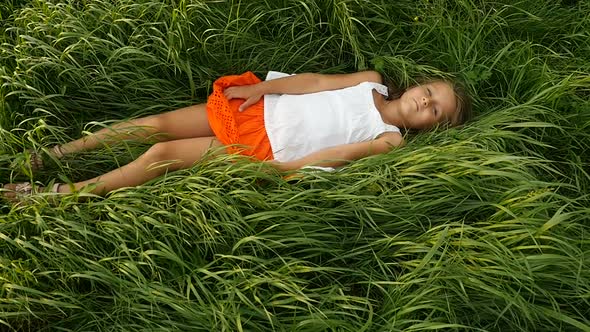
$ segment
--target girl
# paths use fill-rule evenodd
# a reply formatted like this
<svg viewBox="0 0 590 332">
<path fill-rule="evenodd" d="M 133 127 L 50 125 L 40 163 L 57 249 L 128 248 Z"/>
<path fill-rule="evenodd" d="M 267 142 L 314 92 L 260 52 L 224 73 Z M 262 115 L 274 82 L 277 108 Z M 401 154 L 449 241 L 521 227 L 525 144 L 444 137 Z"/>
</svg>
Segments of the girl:
<svg viewBox="0 0 590 332">
<path fill-rule="evenodd" d="M 101 143 L 110 144 L 129 138 L 147 140 L 155 137 L 157 142 L 136 160 L 120 168 L 89 180 L 66 185 L 57 183 L 48 191 L 59 193 L 68 193 L 94 183 L 92 193 L 103 195 L 118 188 L 136 186 L 167 172 L 190 167 L 210 149 L 225 146 L 225 149 L 215 149 L 216 153 L 238 153 L 270 164 L 280 171 L 295 170 L 309 165 L 335 167 L 372 155 L 387 152 L 404 144 L 400 129 L 427 129 L 443 124 L 454 126 L 464 123 L 470 114 L 470 100 L 457 85 L 448 81 L 436 80 L 401 91 L 395 98 L 388 98 L 388 88 L 384 86 L 382 76 L 374 71 L 329 75 L 309 73 L 290 75 L 271 71 L 263 82 L 250 72 L 242 74 L 222 77 L 215 81 L 212 94 L 206 104 L 200 104 L 161 114 L 122 122 L 83 138 L 53 147 L 49 153 L 57 159 L 66 154 L 97 148 Z M 34 193 L 48 190 L 25 183 L 4 185 L 3 197 L 16 202 Z M 31 166 L 33 170 L 43 167 L 40 154 L 33 153 Z"/>
</svg>

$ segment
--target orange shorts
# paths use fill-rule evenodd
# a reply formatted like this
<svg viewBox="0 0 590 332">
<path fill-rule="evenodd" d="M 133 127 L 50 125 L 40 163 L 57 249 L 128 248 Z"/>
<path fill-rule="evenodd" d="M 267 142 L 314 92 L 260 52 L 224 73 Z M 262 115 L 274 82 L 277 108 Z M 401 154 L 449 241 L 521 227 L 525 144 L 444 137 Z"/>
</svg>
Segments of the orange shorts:
<svg viewBox="0 0 590 332">
<path fill-rule="evenodd" d="M 231 86 L 235 86 L 255 84 L 262 81 L 251 72 L 247 72 L 240 75 L 234 75 L 224 76 L 216 80 L 213 85 L 213 92 L 208 98 L 206 106 L 207 114 L 210 126 L 218 139 L 227 146 L 227 152 L 240 154 L 253 157 L 259 160 L 272 160 L 274 159 L 264 123 L 264 97 L 240 113 L 237 108 L 245 101 L 242 99 L 236 99 L 228 100 L 223 93 L 224 89 Z M 231 146 L 237 144 L 242 146 Z"/>
</svg>

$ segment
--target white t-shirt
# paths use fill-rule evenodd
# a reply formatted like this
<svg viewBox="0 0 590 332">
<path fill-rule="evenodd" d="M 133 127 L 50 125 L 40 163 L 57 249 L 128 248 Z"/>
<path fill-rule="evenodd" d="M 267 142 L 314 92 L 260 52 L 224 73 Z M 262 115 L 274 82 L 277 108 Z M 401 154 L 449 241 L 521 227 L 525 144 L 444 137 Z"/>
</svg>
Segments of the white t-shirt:
<svg viewBox="0 0 590 332">
<path fill-rule="evenodd" d="M 398 127 L 384 123 L 379 112 L 375 106 L 372 90 L 376 90 L 383 95 L 387 96 L 387 88 L 383 85 L 371 82 L 364 82 L 354 86 L 346 88 L 299 95 L 280 94 L 270 94 L 264 96 L 264 119 L 267 133 L 275 160 L 283 162 L 299 159 L 319 150 L 340 145 L 372 140 L 384 132 L 400 132 Z M 266 80 L 289 76 L 288 74 L 271 71 L 267 74 Z"/>
</svg>

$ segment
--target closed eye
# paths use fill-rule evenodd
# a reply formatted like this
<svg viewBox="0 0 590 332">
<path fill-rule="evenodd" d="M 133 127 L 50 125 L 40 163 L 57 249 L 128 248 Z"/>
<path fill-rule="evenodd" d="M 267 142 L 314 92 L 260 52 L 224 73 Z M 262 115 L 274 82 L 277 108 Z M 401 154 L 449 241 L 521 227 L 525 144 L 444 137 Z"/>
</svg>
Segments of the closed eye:
<svg viewBox="0 0 590 332">
<path fill-rule="evenodd" d="M 433 108 L 434 117 L 435 116 L 439 115 L 438 114 L 438 110 L 435 108 Z M 431 89 L 429 88 L 427 88 L 428 95 L 431 97 L 432 95 Z"/>
</svg>

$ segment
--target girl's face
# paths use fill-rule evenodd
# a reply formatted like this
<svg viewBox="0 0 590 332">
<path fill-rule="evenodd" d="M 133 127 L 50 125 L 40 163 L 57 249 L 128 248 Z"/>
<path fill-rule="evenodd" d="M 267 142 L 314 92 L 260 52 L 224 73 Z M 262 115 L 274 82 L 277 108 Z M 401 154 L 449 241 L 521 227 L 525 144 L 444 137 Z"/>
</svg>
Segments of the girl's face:
<svg viewBox="0 0 590 332">
<path fill-rule="evenodd" d="M 446 121 L 450 122 L 454 118 L 457 106 L 457 101 L 451 85 L 443 81 L 437 81 L 413 87 L 407 90 L 400 98 L 400 116 L 407 128 L 424 129 L 430 128 L 438 124 Z"/>
</svg>

